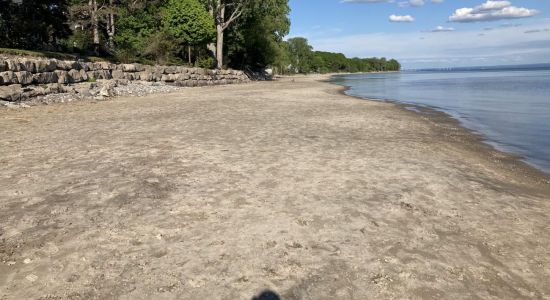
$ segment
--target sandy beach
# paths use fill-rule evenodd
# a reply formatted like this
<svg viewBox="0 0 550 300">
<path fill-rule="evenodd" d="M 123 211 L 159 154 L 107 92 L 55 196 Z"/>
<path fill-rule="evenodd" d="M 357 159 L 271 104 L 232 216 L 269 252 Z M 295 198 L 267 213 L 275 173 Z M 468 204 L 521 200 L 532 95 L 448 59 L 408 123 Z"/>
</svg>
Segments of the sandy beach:
<svg viewBox="0 0 550 300">
<path fill-rule="evenodd" d="M 422 115 L 397 104 L 363 100 L 342 95 L 342 88 L 322 81 L 327 78 L 311 76 L 237 85 L 186 89 L 168 94 L 121 98 L 98 102 L 78 102 L 0 111 L 0 299 L 249 299 L 268 289 L 287 299 L 550 299 L 550 177 L 522 163 L 517 157 L 496 151 L 443 114 L 424 109 Z"/>
</svg>

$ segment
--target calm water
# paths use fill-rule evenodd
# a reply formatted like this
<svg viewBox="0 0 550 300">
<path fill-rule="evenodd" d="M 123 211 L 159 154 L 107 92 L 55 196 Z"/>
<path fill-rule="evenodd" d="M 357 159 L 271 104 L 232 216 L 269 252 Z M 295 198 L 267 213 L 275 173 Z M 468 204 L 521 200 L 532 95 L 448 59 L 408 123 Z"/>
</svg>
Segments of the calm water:
<svg viewBox="0 0 550 300">
<path fill-rule="evenodd" d="M 338 84 L 349 86 L 348 94 L 361 97 L 393 100 L 404 103 L 433 107 L 447 113 L 461 121 L 462 125 L 483 135 L 487 141 L 498 149 L 518 154 L 524 157 L 526 162 L 545 171 L 550 173 L 550 68 L 528 70 L 426 71 L 372 74 L 360 74 L 336 76 L 333 80 Z"/>
</svg>

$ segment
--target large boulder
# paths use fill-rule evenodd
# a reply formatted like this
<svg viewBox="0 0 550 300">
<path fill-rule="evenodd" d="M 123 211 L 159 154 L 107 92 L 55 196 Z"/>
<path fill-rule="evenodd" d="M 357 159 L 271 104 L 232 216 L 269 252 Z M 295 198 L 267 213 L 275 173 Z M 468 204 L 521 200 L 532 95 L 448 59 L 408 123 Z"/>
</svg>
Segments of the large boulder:
<svg viewBox="0 0 550 300">
<path fill-rule="evenodd" d="M 9 86 L 0 86 L 0 98 L 1 100 L 10 101 L 16 101 L 20 100 L 21 95 L 22 91 L 22 86 L 18 84 L 13 84 Z"/>
<path fill-rule="evenodd" d="M 88 77 L 86 71 L 82 69 L 80 69 L 79 72 L 82 79 L 82 81 L 87 81 L 88 79 Z"/>
<path fill-rule="evenodd" d="M 85 70 L 84 71 L 86 72 L 91 71 L 93 68 L 93 64 L 89 62 L 84 62 L 80 61 L 79 63 L 78 61 L 79 69 Z"/>
<path fill-rule="evenodd" d="M 148 71 L 144 71 L 136 74 L 137 75 L 139 76 L 139 80 L 146 81 L 153 81 L 153 77 L 154 79 L 153 73 L 152 73 Z"/>
<path fill-rule="evenodd" d="M 32 80 L 34 84 L 40 84 L 57 83 L 58 81 L 58 77 L 56 73 L 54 72 L 43 72 L 45 73 L 41 73 L 33 74 L 33 80 Z"/>
<path fill-rule="evenodd" d="M 68 71 L 62 70 L 56 70 L 55 73 L 57 75 L 58 79 L 57 83 L 62 84 L 67 84 L 70 82 L 70 78 L 68 74 Z"/>
<path fill-rule="evenodd" d="M 0 80 L 0 84 L 5 85 L 13 84 L 17 84 L 18 82 L 18 80 L 13 71 L 7 71 L 3 72 L 0 72 L 0 78 L 3 78 Z"/>
<path fill-rule="evenodd" d="M 19 63 L 20 69 L 21 71 L 25 71 L 33 73 L 37 72 L 36 71 L 35 61 L 34 60 L 24 59 L 22 61 L 21 59 Z"/>
<path fill-rule="evenodd" d="M 122 70 L 122 71 L 127 72 L 137 72 L 137 68 L 135 64 L 123 64 L 122 66 L 121 64 Z"/>
<path fill-rule="evenodd" d="M 164 68 L 164 73 L 167 74 L 176 74 L 177 72 L 177 67 L 175 66 L 168 66 Z"/>
<path fill-rule="evenodd" d="M 113 70 L 112 73 L 112 78 L 115 79 L 123 79 L 124 77 L 124 72 L 121 70 Z"/>
<path fill-rule="evenodd" d="M 71 83 L 76 83 L 81 82 L 86 80 L 83 77 L 81 72 L 75 69 L 71 69 L 73 70 L 68 71 L 69 81 Z M 86 75 L 85 71 L 84 74 Z"/>
<path fill-rule="evenodd" d="M 57 69 L 62 70 L 68 71 L 72 69 L 77 69 L 77 70 L 81 68 L 81 65 L 76 61 L 57 61 Z"/>
<path fill-rule="evenodd" d="M 31 84 L 33 81 L 33 74 L 27 71 L 21 71 L 19 72 L 15 72 L 16 77 L 17 75 L 18 82 L 19 84 L 26 85 Z"/>
<path fill-rule="evenodd" d="M 36 72 L 40 73 L 45 72 L 52 72 L 56 70 L 57 68 L 57 60 L 51 59 L 45 59 L 41 60 L 37 60 L 35 64 L 36 66 Z"/>
<path fill-rule="evenodd" d="M 88 77 L 88 78 L 101 79 L 112 79 L 112 75 L 111 75 L 110 71 L 106 70 L 97 70 L 95 71 L 90 71 L 86 72 Z"/>
</svg>

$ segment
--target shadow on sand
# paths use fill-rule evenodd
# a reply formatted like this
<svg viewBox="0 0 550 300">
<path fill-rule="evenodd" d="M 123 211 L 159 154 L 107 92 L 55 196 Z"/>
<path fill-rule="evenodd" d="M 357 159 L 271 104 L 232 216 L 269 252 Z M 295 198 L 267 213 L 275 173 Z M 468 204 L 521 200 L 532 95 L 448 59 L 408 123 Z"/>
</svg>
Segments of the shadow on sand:
<svg viewBox="0 0 550 300">
<path fill-rule="evenodd" d="M 257 296 L 253 297 L 252 300 L 281 300 L 280 296 L 276 293 L 272 291 L 268 290 L 264 291 Z"/>
</svg>

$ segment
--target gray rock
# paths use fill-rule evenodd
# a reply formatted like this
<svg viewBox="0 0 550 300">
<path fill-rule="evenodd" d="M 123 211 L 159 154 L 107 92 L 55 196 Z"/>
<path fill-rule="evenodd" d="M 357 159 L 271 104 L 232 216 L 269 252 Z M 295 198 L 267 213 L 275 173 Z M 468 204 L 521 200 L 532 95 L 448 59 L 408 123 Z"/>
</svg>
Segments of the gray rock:
<svg viewBox="0 0 550 300">
<path fill-rule="evenodd" d="M 77 69 L 75 70 L 81 69 L 81 65 L 78 62 L 74 61 L 58 61 L 57 64 L 57 69 L 59 70 L 63 70 L 68 71 L 72 69 Z"/>
<path fill-rule="evenodd" d="M 21 71 L 25 71 L 33 73 L 36 73 L 35 61 L 24 59 L 26 60 L 21 60 L 19 63 Z"/>
<path fill-rule="evenodd" d="M 15 75 L 17 76 L 18 82 L 19 84 L 26 85 L 31 84 L 33 81 L 33 74 L 27 71 L 19 71 L 21 72 L 16 72 Z"/>
<path fill-rule="evenodd" d="M 146 70 L 146 67 L 144 65 L 140 64 L 134 64 L 134 65 L 136 72 L 142 72 Z"/>
<path fill-rule="evenodd" d="M 173 74 L 177 73 L 177 67 L 175 66 L 168 66 L 164 68 L 164 73 L 167 74 Z"/>
<path fill-rule="evenodd" d="M 80 71 L 73 69 L 69 71 L 68 70 L 69 82 L 72 83 L 76 83 L 84 81 L 83 77 Z"/>
<path fill-rule="evenodd" d="M 70 82 L 70 78 L 67 71 L 61 70 L 56 70 L 55 73 L 57 75 L 58 79 L 57 83 L 64 84 L 66 84 Z"/>
<path fill-rule="evenodd" d="M 100 62 L 98 63 L 101 69 L 104 70 L 111 70 L 115 68 L 114 65 L 108 62 Z"/>
<path fill-rule="evenodd" d="M 80 72 L 80 76 L 82 79 L 82 81 L 87 81 L 88 79 L 87 73 L 82 69 L 80 69 L 79 72 Z"/>
<path fill-rule="evenodd" d="M 50 83 L 52 84 L 47 84 L 45 88 L 45 92 L 46 94 L 50 94 L 59 93 L 63 91 L 63 87 L 61 84 L 57 83 Z"/>
<path fill-rule="evenodd" d="M 31 81 L 35 84 L 39 84 L 56 83 L 58 82 L 58 77 L 56 73 L 54 72 L 46 72 L 42 73 L 38 73 L 33 75 L 33 80 Z"/>
<path fill-rule="evenodd" d="M 0 86 L 0 99 L 7 101 L 18 101 L 22 92 L 22 86 L 19 84 L 13 84 L 9 86 Z"/>
<path fill-rule="evenodd" d="M 18 82 L 18 80 L 13 71 L 6 71 L 0 73 L 0 78 L 1 76 L 2 80 L 1 84 L 6 85 L 13 84 L 17 84 Z"/>
<path fill-rule="evenodd" d="M 8 59 L 6 60 L 7 70 L 10 71 L 16 72 L 21 71 L 20 66 L 18 61 L 14 59 Z"/>
<path fill-rule="evenodd" d="M 136 65 L 132 64 L 123 64 L 122 67 L 122 71 L 127 72 L 137 72 L 137 70 Z"/>
<path fill-rule="evenodd" d="M 79 66 L 80 66 L 79 69 L 81 69 L 85 71 L 86 72 L 91 71 L 93 68 L 93 64 L 88 62 L 78 62 Z"/>
<path fill-rule="evenodd" d="M 144 72 L 140 72 L 136 75 L 138 75 L 140 80 L 145 81 L 153 81 L 153 74 L 151 72 L 147 71 L 142 71 Z"/>
<path fill-rule="evenodd" d="M 120 79 L 124 78 L 124 72 L 120 70 L 114 70 L 113 69 L 112 74 L 113 79 Z"/>
<path fill-rule="evenodd" d="M 57 60 L 49 59 L 45 60 L 37 60 L 35 64 L 36 68 L 36 72 L 40 73 L 47 72 L 52 72 L 56 70 L 57 68 Z"/>
<path fill-rule="evenodd" d="M 8 66 L 5 60 L 1 59 L 0 60 L 0 72 L 3 72 L 8 70 Z"/>
</svg>

